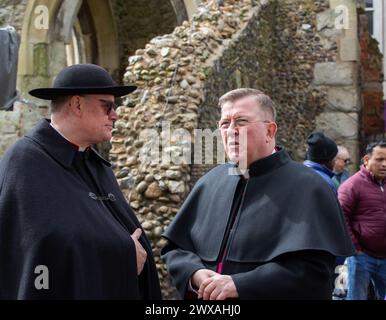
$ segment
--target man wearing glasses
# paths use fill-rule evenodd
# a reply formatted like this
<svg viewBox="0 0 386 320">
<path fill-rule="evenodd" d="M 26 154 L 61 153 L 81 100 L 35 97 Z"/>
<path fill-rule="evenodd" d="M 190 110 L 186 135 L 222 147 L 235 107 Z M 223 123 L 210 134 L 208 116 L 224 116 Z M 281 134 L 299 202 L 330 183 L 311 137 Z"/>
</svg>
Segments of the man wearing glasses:
<svg viewBox="0 0 386 320">
<path fill-rule="evenodd" d="M 42 99 L 51 100 L 51 119 L 42 121 L 29 133 L 15 144 L 6 154 L 0 163 L 0 299 L 161 299 L 160 287 L 150 244 L 146 238 L 137 219 L 120 190 L 109 162 L 101 157 L 91 146 L 111 139 L 113 126 L 118 117 L 115 108 L 115 98 L 131 93 L 137 88 L 133 86 L 117 86 L 107 72 L 99 66 L 88 64 L 81 64 L 65 68 L 58 74 L 52 88 L 33 89 L 29 94 Z"/>
<path fill-rule="evenodd" d="M 259 90 L 244 88 L 231 91 L 220 98 L 221 117 L 219 125 L 225 150 L 230 162 L 216 167 L 198 181 L 164 235 L 168 242 L 161 253 L 174 283 L 183 298 L 197 297 L 205 300 L 242 299 L 331 299 L 335 255 L 352 255 L 353 249 L 338 202 L 334 194 L 318 175 L 308 168 L 291 160 L 285 149 L 276 145 L 275 138 L 277 127 L 275 121 L 276 113 L 272 100 Z"/>
<path fill-rule="evenodd" d="M 350 175 L 347 169 L 346 170 L 347 167 L 351 162 L 348 150 L 343 146 L 339 145 L 341 146 L 338 146 L 338 153 L 336 157 L 335 158 L 333 172 L 334 170 L 334 175 L 332 179 L 337 189 L 338 189 L 341 184 L 346 180 L 348 179 Z"/>
</svg>

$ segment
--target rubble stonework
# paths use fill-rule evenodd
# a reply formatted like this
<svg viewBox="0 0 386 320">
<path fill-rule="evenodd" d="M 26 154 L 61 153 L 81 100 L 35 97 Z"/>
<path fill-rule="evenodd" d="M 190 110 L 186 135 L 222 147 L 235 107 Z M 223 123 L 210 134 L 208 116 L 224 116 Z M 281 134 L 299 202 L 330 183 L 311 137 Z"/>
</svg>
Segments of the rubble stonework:
<svg viewBox="0 0 386 320">
<path fill-rule="evenodd" d="M 317 126 L 315 122 L 316 116 L 326 108 L 327 102 L 327 95 L 326 88 L 316 86 L 314 75 L 314 70 L 318 68 L 318 64 L 337 60 L 338 49 L 337 42 L 338 32 L 331 26 L 330 15 L 329 1 L 325 0 L 311 1 L 299 0 L 295 1 L 285 0 L 276 2 L 275 41 L 272 72 L 272 88 L 269 92 L 277 104 L 278 109 L 279 141 L 288 148 L 291 156 L 296 160 L 300 161 L 304 160 L 306 146 L 305 142 L 306 138 Z M 321 21 L 326 25 L 321 26 Z"/>
<path fill-rule="evenodd" d="M 133 55 L 136 49 L 145 46 L 148 41 L 159 34 L 166 34 L 172 32 L 174 28 L 178 25 L 175 12 L 173 11 L 173 7 L 171 1 L 154 1 L 130 0 L 129 5 L 127 0 L 112 0 L 111 3 L 115 18 L 120 51 L 119 53 L 120 59 L 120 76 L 123 76 L 124 71 L 127 66 L 127 57 Z"/>
<path fill-rule="evenodd" d="M 24 133 L 22 115 L 23 113 L 28 119 L 28 114 L 24 113 L 23 109 L 20 105 L 13 111 L 6 111 L 0 110 L 0 159 L 6 150 Z M 0 0 L 0 28 L 10 26 L 14 27 L 20 35 L 21 32 L 25 8 L 28 0 Z"/>
<path fill-rule="evenodd" d="M 24 16 L 24 12 L 27 4 L 27 0 L 0 0 L 0 27 L 12 26 L 16 29 L 19 34 L 21 33 L 23 20 Z"/>
</svg>

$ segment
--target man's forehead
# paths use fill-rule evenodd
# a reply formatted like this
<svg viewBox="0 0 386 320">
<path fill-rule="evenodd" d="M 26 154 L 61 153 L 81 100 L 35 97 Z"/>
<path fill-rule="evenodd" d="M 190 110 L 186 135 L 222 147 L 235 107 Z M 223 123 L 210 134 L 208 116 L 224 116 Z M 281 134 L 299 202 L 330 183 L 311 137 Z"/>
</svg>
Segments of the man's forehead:
<svg viewBox="0 0 386 320">
<path fill-rule="evenodd" d="M 221 112 L 222 115 L 230 115 L 234 116 L 239 115 L 255 113 L 260 111 L 261 110 L 258 106 L 257 102 L 253 96 L 248 96 L 236 100 L 234 101 L 229 101 L 225 103 L 222 107 Z"/>
<path fill-rule="evenodd" d="M 223 117 L 233 117 L 233 118 L 245 116 L 249 114 L 249 113 L 242 110 L 240 111 L 230 109 L 222 112 L 221 115 Z"/>
<path fill-rule="evenodd" d="M 342 156 L 349 156 L 349 153 L 347 149 L 342 149 L 340 150 L 339 151 L 339 155 Z"/>
<path fill-rule="evenodd" d="M 386 147 L 376 146 L 375 148 L 374 146 L 373 153 L 373 154 L 375 153 L 379 154 L 386 155 Z"/>
</svg>

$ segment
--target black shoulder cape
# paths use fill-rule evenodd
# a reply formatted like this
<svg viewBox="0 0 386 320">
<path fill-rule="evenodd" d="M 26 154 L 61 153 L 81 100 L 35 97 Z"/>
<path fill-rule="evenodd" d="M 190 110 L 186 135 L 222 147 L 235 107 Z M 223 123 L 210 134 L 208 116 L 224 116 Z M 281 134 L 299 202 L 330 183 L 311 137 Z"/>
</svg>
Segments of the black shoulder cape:
<svg viewBox="0 0 386 320">
<path fill-rule="evenodd" d="M 43 120 L 25 137 L 19 140 L 6 154 L 0 163 L 0 299 L 160 299 L 161 295 L 158 278 L 150 245 L 143 232 L 140 241 L 149 256 L 140 276 L 137 276 L 135 245 L 130 236 L 140 224 L 125 200 L 108 162 L 91 149 L 83 157 L 73 146 L 51 127 L 48 121 Z M 49 288 L 36 288 L 36 281 L 39 275 L 39 266 L 45 266 L 49 271 Z"/>
<path fill-rule="evenodd" d="M 230 239 L 227 260 L 231 262 L 245 262 L 256 263 L 269 261 L 282 254 L 304 250 L 322 250 L 337 256 L 348 256 L 354 253 L 353 245 L 348 235 L 343 215 L 336 197 L 325 182 L 310 169 L 299 163 L 292 161 L 285 150 L 281 149 L 269 157 L 256 161 L 251 168 L 251 177 L 246 188 L 245 196 L 236 220 L 233 234 Z M 218 261 L 221 244 L 227 224 L 236 187 L 240 177 L 228 174 L 235 167 L 231 164 L 224 164 L 213 169 L 198 181 L 175 218 L 165 232 L 164 237 L 182 249 L 193 252 L 204 261 L 211 262 Z"/>
</svg>

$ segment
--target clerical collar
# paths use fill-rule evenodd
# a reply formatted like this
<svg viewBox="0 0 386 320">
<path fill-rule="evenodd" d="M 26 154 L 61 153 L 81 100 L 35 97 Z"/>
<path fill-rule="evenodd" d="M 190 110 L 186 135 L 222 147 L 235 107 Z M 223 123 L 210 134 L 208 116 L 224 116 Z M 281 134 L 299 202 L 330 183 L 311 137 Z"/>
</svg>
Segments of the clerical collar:
<svg viewBox="0 0 386 320">
<path fill-rule="evenodd" d="M 241 173 L 241 174 L 245 179 L 249 179 L 250 177 L 249 170 L 251 169 L 247 169 L 246 171 Z M 276 148 L 274 148 L 271 154 L 271 155 L 275 153 L 276 153 Z"/>
<path fill-rule="evenodd" d="M 78 151 L 78 147 L 72 143 L 61 134 L 52 126 L 50 124 L 50 119 L 42 119 L 33 129 L 26 134 L 26 138 L 31 139 L 40 145 L 55 159 L 62 164 L 65 168 L 70 168 L 73 162 L 75 156 Z M 107 166 L 111 167 L 111 164 L 100 155 L 94 148 L 90 147 L 89 150 L 90 155 L 102 162 Z"/>
<path fill-rule="evenodd" d="M 252 163 L 249 167 L 248 172 L 250 177 L 259 176 L 278 168 L 287 163 L 291 160 L 288 154 L 283 147 L 276 147 L 273 153 L 267 157 L 258 160 Z"/>
<path fill-rule="evenodd" d="M 79 152 L 83 152 L 87 150 L 90 147 L 87 147 L 83 148 L 71 141 L 58 129 L 51 123 L 53 122 L 50 122 L 51 127 L 66 140 L 72 145 L 76 147 L 77 148 Z"/>
</svg>

